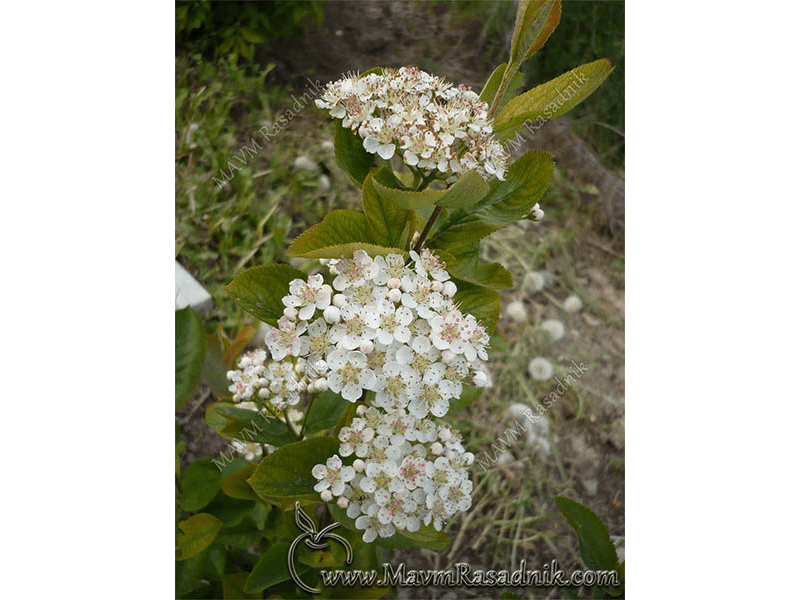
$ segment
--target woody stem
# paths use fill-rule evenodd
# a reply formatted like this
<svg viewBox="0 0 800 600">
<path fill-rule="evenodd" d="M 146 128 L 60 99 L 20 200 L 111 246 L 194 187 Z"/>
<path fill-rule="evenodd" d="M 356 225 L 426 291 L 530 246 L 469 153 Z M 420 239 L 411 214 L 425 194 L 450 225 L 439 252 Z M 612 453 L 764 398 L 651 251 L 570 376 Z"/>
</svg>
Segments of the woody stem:
<svg viewBox="0 0 800 600">
<path fill-rule="evenodd" d="M 441 206 L 436 206 L 433 211 L 430 217 L 426 223 L 413 249 L 415 252 L 419 253 L 426 238 L 434 222 L 438 216 L 441 211 Z"/>
</svg>

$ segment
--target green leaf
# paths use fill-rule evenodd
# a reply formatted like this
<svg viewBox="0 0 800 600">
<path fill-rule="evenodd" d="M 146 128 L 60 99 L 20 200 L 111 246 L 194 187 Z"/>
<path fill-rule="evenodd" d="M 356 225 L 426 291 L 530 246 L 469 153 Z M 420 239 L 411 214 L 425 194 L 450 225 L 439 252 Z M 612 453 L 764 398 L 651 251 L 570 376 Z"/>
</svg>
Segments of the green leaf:
<svg viewBox="0 0 800 600">
<path fill-rule="evenodd" d="M 276 584 L 290 579 L 290 575 L 287 562 L 290 543 L 280 542 L 273 545 L 264 552 L 252 570 L 244 587 L 244 592 L 255 593 L 260 592 Z M 307 571 L 309 567 L 296 562 L 296 567 L 298 574 Z"/>
<path fill-rule="evenodd" d="M 410 547 L 423 548 L 434 550 L 445 550 L 449 545 L 449 541 L 446 535 L 443 531 L 437 531 L 431 526 L 426 526 L 422 525 L 418 531 L 414 532 L 404 531 L 395 533 L 393 536 L 386 538 L 379 537 L 376 541 L 381 546 L 392 548 L 406 548 Z"/>
<path fill-rule="evenodd" d="M 221 521 L 212 515 L 203 513 L 192 516 L 188 520 L 181 521 L 178 525 L 179 532 L 178 532 L 176 543 L 176 560 L 181 561 L 192 557 L 198 554 L 212 543 L 216 537 L 222 525 Z"/>
<path fill-rule="evenodd" d="M 502 142 L 513 138 L 526 121 L 548 120 L 563 114 L 578 104 L 591 94 L 608 76 L 612 72 L 613 68 L 607 59 L 601 59 L 577 67 L 512 99 L 496 116 L 493 125 L 496 137 Z"/>
<path fill-rule="evenodd" d="M 554 167 L 550 153 L 534 151 L 525 154 L 511 165 L 504 181 L 493 181 L 490 185 L 490 191 L 480 202 L 468 209 L 455 210 L 437 224 L 429 243 L 430 247 L 447 249 L 452 252 L 457 248 L 474 244 L 484 237 L 503 227 L 524 217 L 542 196 L 549 185 Z"/>
<path fill-rule="evenodd" d="M 462 176 L 451 186 L 447 189 L 445 193 L 440 199 L 436 201 L 436 204 L 445 208 L 456 209 L 469 207 L 477 203 L 485 197 L 489 191 L 489 186 L 480 174 L 476 171 L 472 170 L 467 172 Z"/>
<path fill-rule="evenodd" d="M 386 186 L 384 182 L 373 180 L 373 186 L 379 197 L 386 202 L 390 202 L 402 209 L 411 210 L 418 210 L 428 206 L 432 205 L 445 196 L 446 190 L 434 190 L 414 191 L 402 190 Z"/>
<path fill-rule="evenodd" d="M 175 411 L 180 410 L 191 396 L 200 377 L 204 361 L 206 344 L 203 326 L 199 316 L 192 308 L 188 307 L 175 312 Z"/>
<path fill-rule="evenodd" d="M 287 254 L 292 257 L 311 258 L 332 258 L 351 257 L 355 251 L 360 249 L 364 250 L 371 256 L 384 255 L 393 253 L 404 254 L 403 249 L 383 247 L 376 244 L 370 230 L 370 222 L 366 215 L 358 211 L 350 210 L 335 210 L 328 213 L 321 223 L 313 226 L 295 239 L 288 249 Z"/>
<path fill-rule="evenodd" d="M 554 171 L 553 156 L 547 152 L 531 151 L 521 157 L 511 165 L 504 181 L 494 182 L 489 193 L 480 203 L 473 215 L 482 222 L 499 228 L 518 221 L 526 216 L 548 188 Z"/>
<path fill-rule="evenodd" d="M 202 571 L 205 578 L 211 581 L 220 581 L 224 573 L 227 555 L 227 551 L 223 545 L 218 542 L 218 537 L 216 542 L 209 547 L 203 565 Z"/>
<path fill-rule="evenodd" d="M 362 138 L 348 129 L 342 126 L 341 121 L 337 119 L 335 123 L 334 150 L 337 165 L 348 174 L 353 182 L 360 187 L 371 169 L 378 166 L 377 157 L 364 149 Z"/>
<path fill-rule="evenodd" d="M 557 24 L 557 19 L 542 40 L 543 33 L 552 23 L 551 14 L 555 9 L 558 0 L 520 0 L 510 48 L 510 63 L 512 71 L 516 71 L 522 62 L 544 43 Z M 560 18 L 560 5 L 557 12 Z"/>
<path fill-rule="evenodd" d="M 208 385 L 215 396 L 218 397 L 230 396 L 231 393 L 228 388 L 230 384 L 226 376 L 228 369 L 223 362 L 225 351 L 219 338 L 213 335 L 206 335 L 206 349 L 204 362 L 201 375 L 202 380 Z"/>
<path fill-rule="evenodd" d="M 335 426 L 339 421 L 347 409 L 352 403 L 345 400 L 339 395 L 329 390 L 316 396 L 313 401 L 305 418 L 304 427 L 303 431 L 305 435 L 310 435 L 329 428 Z"/>
<path fill-rule="evenodd" d="M 383 246 L 406 248 L 413 231 L 416 218 L 413 211 L 399 209 L 390 201 L 376 192 L 372 173 L 365 178 L 362 190 L 362 200 L 366 216 L 368 220 L 372 239 Z"/>
<path fill-rule="evenodd" d="M 347 554 L 345 548 L 338 541 L 329 539 L 327 548 L 320 550 L 314 551 L 302 544 L 297 547 L 296 556 L 296 561 L 314 568 L 320 568 L 343 567 L 346 562 Z"/>
<path fill-rule="evenodd" d="M 582 504 L 564 497 L 556 496 L 555 501 L 558 508 L 578 534 L 580 551 L 585 564 L 590 570 L 616 570 L 619 564 L 615 548 L 610 538 L 606 527 L 596 514 Z"/>
<path fill-rule="evenodd" d="M 236 524 L 225 528 L 221 529 L 215 541 L 220 544 L 228 545 L 239 548 L 247 548 L 257 543 L 261 537 L 261 533 L 257 528 L 253 520 L 249 518 L 245 518 Z"/>
<path fill-rule="evenodd" d="M 285 423 L 275 418 L 270 418 L 260 412 L 242 408 L 232 403 L 226 402 L 217 402 L 209 406 L 206 412 L 206 422 L 211 428 L 230 439 L 236 438 L 242 441 L 267 443 L 278 446 L 292 442 L 294 438 L 287 429 Z"/>
<path fill-rule="evenodd" d="M 186 598 L 201 578 L 202 568 L 205 562 L 209 548 L 206 549 L 191 557 L 176 563 L 175 570 L 176 598 Z"/>
<path fill-rule="evenodd" d="M 224 478 L 221 485 L 222 490 L 228 497 L 246 500 L 255 500 L 258 498 L 246 481 L 255 470 L 255 464 L 249 463 L 244 468 Z"/>
<path fill-rule="evenodd" d="M 210 458 L 203 457 L 198 459 L 186 468 L 181 483 L 181 507 L 188 512 L 196 511 L 206 506 L 216 495 L 220 488 L 224 476 L 212 462 Z"/>
<path fill-rule="evenodd" d="M 458 304 L 461 311 L 471 314 L 485 326 L 489 336 L 494 332 L 500 311 L 500 294 L 495 290 L 463 281 L 453 278 L 458 290 L 454 297 L 454 301 Z"/>
<path fill-rule="evenodd" d="M 471 283 L 497 289 L 513 287 L 513 279 L 510 273 L 499 263 L 479 263 L 479 244 L 475 244 L 466 246 L 451 250 L 456 262 L 454 267 L 448 269 L 452 276 Z"/>
<path fill-rule="evenodd" d="M 339 445 L 338 440 L 332 438 L 316 437 L 286 445 L 264 457 L 248 481 L 255 492 L 267 502 L 286 508 L 298 500 L 319 501 L 319 494 L 312 489 L 317 482 L 311 472 L 315 464 L 324 464 L 327 459 L 337 453 Z"/>
<path fill-rule="evenodd" d="M 543 27 L 528 51 L 525 59 L 529 58 L 543 46 L 549 37 L 558 25 L 560 21 L 561 13 L 561 0 L 556 0 L 552 5 L 552 6 Z"/>
<path fill-rule="evenodd" d="M 299 279 L 304 281 L 308 278 L 305 273 L 287 265 L 269 264 L 250 268 L 242 272 L 229 284 L 225 288 L 229 295 L 245 310 L 262 321 L 275 325 L 282 315 L 285 307 L 282 302 L 282 298 L 288 294 L 289 284 L 292 280 Z"/>
<path fill-rule="evenodd" d="M 223 578 L 223 600 L 230 600 L 253 599 L 262 597 L 261 593 L 250 593 L 245 590 L 246 583 L 249 579 L 249 573 L 242 571 L 226 574 Z"/>
<path fill-rule="evenodd" d="M 499 86 L 507 68 L 507 63 L 501 63 L 495 70 L 487 81 L 480 95 L 480 100 L 485 102 L 491 106 L 499 88 Z M 516 72 L 511 76 L 504 93 L 495 110 L 496 113 L 515 96 L 524 83 L 524 77 L 521 72 Z"/>
<path fill-rule="evenodd" d="M 255 44 L 263 43 L 265 40 L 263 36 L 259 33 L 248 27 L 244 26 L 239 30 L 242 37 L 248 42 Z"/>
<path fill-rule="evenodd" d="M 225 527 L 230 527 L 241 523 L 252 511 L 254 504 L 252 500 L 244 500 L 231 498 L 223 494 L 218 494 L 211 503 L 206 506 L 205 512 L 213 515 L 219 519 Z"/>
</svg>

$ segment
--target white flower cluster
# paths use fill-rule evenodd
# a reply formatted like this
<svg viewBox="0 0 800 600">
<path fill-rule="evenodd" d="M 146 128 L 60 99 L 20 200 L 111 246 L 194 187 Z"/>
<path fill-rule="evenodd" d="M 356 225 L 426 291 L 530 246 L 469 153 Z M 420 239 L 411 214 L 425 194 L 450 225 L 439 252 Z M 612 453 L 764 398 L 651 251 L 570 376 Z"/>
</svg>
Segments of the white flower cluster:
<svg viewBox="0 0 800 600">
<path fill-rule="evenodd" d="M 461 396 L 463 382 L 469 380 L 478 386 L 487 383 L 481 360 L 486 360 L 489 337 L 484 327 L 474 316 L 462 313 L 452 300 L 457 290 L 439 259 L 426 248 L 420 253 L 410 252 L 414 264 L 406 265 L 401 255 L 378 256 L 374 260 L 363 251 L 356 251 L 352 259 L 332 260 L 327 263 L 333 278 L 333 289 L 318 275 L 290 282 L 290 294 L 282 299 L 286 308 L 277 328 L 269 328 L 265 341 L 274 361 L 265 368 L 262 361 L 250 360 L 243 371 L 230 373 L 235 400 L 248 398 L 257 390 L 258 396 L 280 407 L 298 403 L 300 392 L 332 390 L 354 403 L 368 390 L 376 393 L 376 405 L 385 409 L 404 408 L 418 420 L 430 414 L 441 418 L 449 409 L 449 400 Z"/>
<path fill-rule="evenodd" d="M 381 74 L 373 73 L 362 76 L 351 76 L 327 84 L 321 98 L 315 101 L 318 107 L 329 110 L 331 115 L 342 120 L 342 125 L 359 134 L 366 150 L 388 160 L 400 149 L 405 164 L 449 174 L 476 169 L 486 178 L 493 176 L 503 179 L 508 157 L 501 144 L 495 139 L 491 122 L 488 118 L 488 104 L 479 100 L 479 95 L 463 86 L 456 87 L 442 79 L 417 69 L 404 67 L 397 70 L 385 68 Z"/>
<path fill-rule="evenodd" d="M 398 530 L 417 531 L 423 523 L 440 531 L 448 519 L 458 511 L 466 511 L 471 505 L 472 482 L 469 478 L 467 467 L 473 463 L 474 455 L 463 448 L 460 434 L 446 425 L 437 425 L 428 418 L 416 419 L 402 408 L 383 410 L 361 405 L 351 425 L 341 429 L 339 454 L 343 457 L 356 456 L 352 466 L 344 466 L 340 457 L 336 455 L 328 459 L 325 465 L 317 464 L 311 472 L 319 481 L 314 488 L 326 502 L 338 496 L 337 505 L 347 509 L 347 515 L 355 520 L 356 528 L 364 530 L 362 540 L 372 542 L 377 536 L 389 537 Z"/>
<path fill-rule="evenodd" d="M 313 474 L 319 481 L 315 488 L 326 502 L 338 496 L 338 503 L 356 522 L 366 542 L 393 535 L 396 530 L 417 531 L 423 522 L 440 530 L 451 515 L 470 508 L 472 484 L 466 472 L 474 457 L 463 449 L 460 434 L 432 420 L 448 413 L 451 400 L 460 397 L 465 381 L 481 387 L 490 384 L 485 365 L 489 337 L 485 328 L 473 315 L 462 313 L 453 299 L 458 290 L 438 257 L 425 248 L 419 253 L 411 251 L 408 265 L 401 255 L 369 257 L 365 251 L 356 251 L 352 258 L 327 261 L 333 285 L 325 284 L 322 275 L 311 275 L 307 281 L 293 280 L 287 296 L 283 297 L 284 315 L 264 338 L 272 360 L 263 349 L 246 354 L 228 375 L 235 402 L 259 411 L 257 401 L 268 402 L 279 410 L 298 403 L 301 393 L 331 390 L 353 403 L 363 398 L 366 392 L 374 392 L 373 407 L 359 406 L 359 416 L 339 432 L 340 452 L 314 468 Z M 356 455 L 352 466 L 345 466 L 341 459 Z"/>
<path fill-rule="evenodd" d="M 228 389 L 233 393 L 233 401 L 244 404 L 255 404 L 249 401 L 256 396 L 263 400 L 271 398 L 273 403 L 280 411 L 288 405 L 293 405 L 299 402 L 302 385 L 295 374 L 304 369 L 304 362 L 299 362 L 293 366 L 290 362 L 271 361 L 266 364 L 267 352 L 260 349 L 249 352 L 242 356 L 237 365 L 239 369 L 227 371 L 227 377 L 231 384 Z"/>
</svg>

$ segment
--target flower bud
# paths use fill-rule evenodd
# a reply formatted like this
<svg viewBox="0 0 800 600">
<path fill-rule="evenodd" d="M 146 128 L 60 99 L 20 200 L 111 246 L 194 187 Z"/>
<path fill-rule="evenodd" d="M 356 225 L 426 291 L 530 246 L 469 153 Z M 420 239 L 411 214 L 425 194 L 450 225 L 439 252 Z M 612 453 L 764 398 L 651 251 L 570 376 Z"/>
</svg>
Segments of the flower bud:
<svg viewBox="0 0 800 600">
<path fill-rule="evenodd" d="M 370 340 L 362 340 L 359 346 L 360 351 L 365 354 L 370 354 L 374 349 L 374 343 Z"/>
<path fill-rule="evenodd" d="M 343 509 L 347 508 L 349 504 L 349 500 L 344 496 L 340 496 L 337 501 L 337 505 L 341 508 Z"/>
<path fill-rule="evenodd" d="M 388 280 L 387 285 L 388 289 L 396 289 L 400 288 L 401 284 L 401 283 L 400 279 L 396 277 L 393 277 Z"/>
<path fill-rule="evenodd" d="M 325 360 L 321 359 L 315 362 L 313 366 L 314 370 L 318 373 L 325 373 L 327 370 L 327 364 Z"/>
<path fill-rule="evenodd" d="M 338 293 L 333 296 L 332 301 L 334 306 L 338 308 L 343 307 L 347 303 L 347 299 L 345 295 L 340 293 Z"/>
<path fill-rule="evenodd" d="M 447 281 L 443 283 L 443 288 L 442 292 L 446 297 L 451 298 L 454 296 L 457 291 L 456 285 L 451 281 Z"/>
<path fill-rule="evenodd" d="M 317 379 L 314 383 L 315 390 L 319 392 L 324 392 L 328 390 L 328 383 L 327 378 L 323 377 Z"/>
<path fill-rule="evenodd" d="M 452 364 L 456 360 L 457 356 L 456 354 L 449 350 L 442 351 L 441 359 L 444 364 Z"/>
<path fill-rule="evenodd" d="M 263 399 L 267 399 L 269 397 L 270 393 L 269 389 L 265 388 L 261 388 L 260 390 L 259 388 L 258 394 L 259 398 Z"/>
<path fill-rule="evenodd" d="M 444 450 L 444 449 L 441 443 L 437 441 L 433 443 L 430 447 L 431 452 L 435 455 L 440 455 Z"/>
<path fill-rule="evenodd" d="M 432 291 L 437 292 L 442 292 L 444 288 L 444 284 L 440 281 L 436 280 L 434 280 L 431 285 L 431 287 Z"/>
<path fill-rule="evenodd" d="M 358 406 L 356 410 L 356 414 L 359 416 L 363 416 L 366 411 L 367 411 L 367 407 L 362 404 Z"/>
<path fill-rule="evenodd" d="M 332 499 L 332 492 L 328 489 L 324 489 L 320 494 L 322 501 L 326 502 L 330 502 Z"/>
<path fill-rule="evenodd" d="M 400 289 L 394 288 L 396 289 L 390 289 L 387 294 L 387 298 L 391 303 L 397 304 L 400 300 L 402 295 Z"/>
<path fill-rule="evenodd" d="M 486 387 L 488 381 L 488 377 L 485 372 L 480 371 L 474 374 L 473 380 L 473 384 L 477 387 Z"/>
<path fill-rule="evenodd" d="M 355 459 L 352 466 L 356 472 L 363 472 L 365 469 L 366 465 L 365 461 L 359 458 L 358 458 L 356 459 Z"/>
<path fill-rule="evenodd" d="M 283 312 L 283 315 L 288 319 L 292 321 L 296 321 L 298 317 L 298 312 L 296 308 L 292 307 L 286 307 Z"/>
</svg>

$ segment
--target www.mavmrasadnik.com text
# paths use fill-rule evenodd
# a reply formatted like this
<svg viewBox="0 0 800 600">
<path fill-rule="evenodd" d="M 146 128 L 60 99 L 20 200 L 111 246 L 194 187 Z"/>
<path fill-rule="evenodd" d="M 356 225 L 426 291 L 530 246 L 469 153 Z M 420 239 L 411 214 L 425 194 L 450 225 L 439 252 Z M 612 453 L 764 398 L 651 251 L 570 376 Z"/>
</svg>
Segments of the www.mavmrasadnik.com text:
<svg viewBox="0 0 800 600">
<path fill-rule="evenodd" d="M 403 563 L 395 567 L 385 562 L 381 578 L 378 571 L 346 570 L 320 570 L 322 584 L 326 587 L 341 586 L 389 586 L 412 587 L 433 586 L 458 587 L 462 586 L 489 587 L 544 587 L 603 586 L 614 587 L 620 584 L 617 571 L 589 570 L 575 571 L 568 575 L 562 570 L 558 568 L 557 561 L 553 560 L 541 569 L 531 570 L 526 569 L 526 561 L 522 560 L 518 569 L 513 571 L 503 570 L 473 570 L 468 563 L 457 563 L 449 570 L 407 570 Z"/>
</svg>

